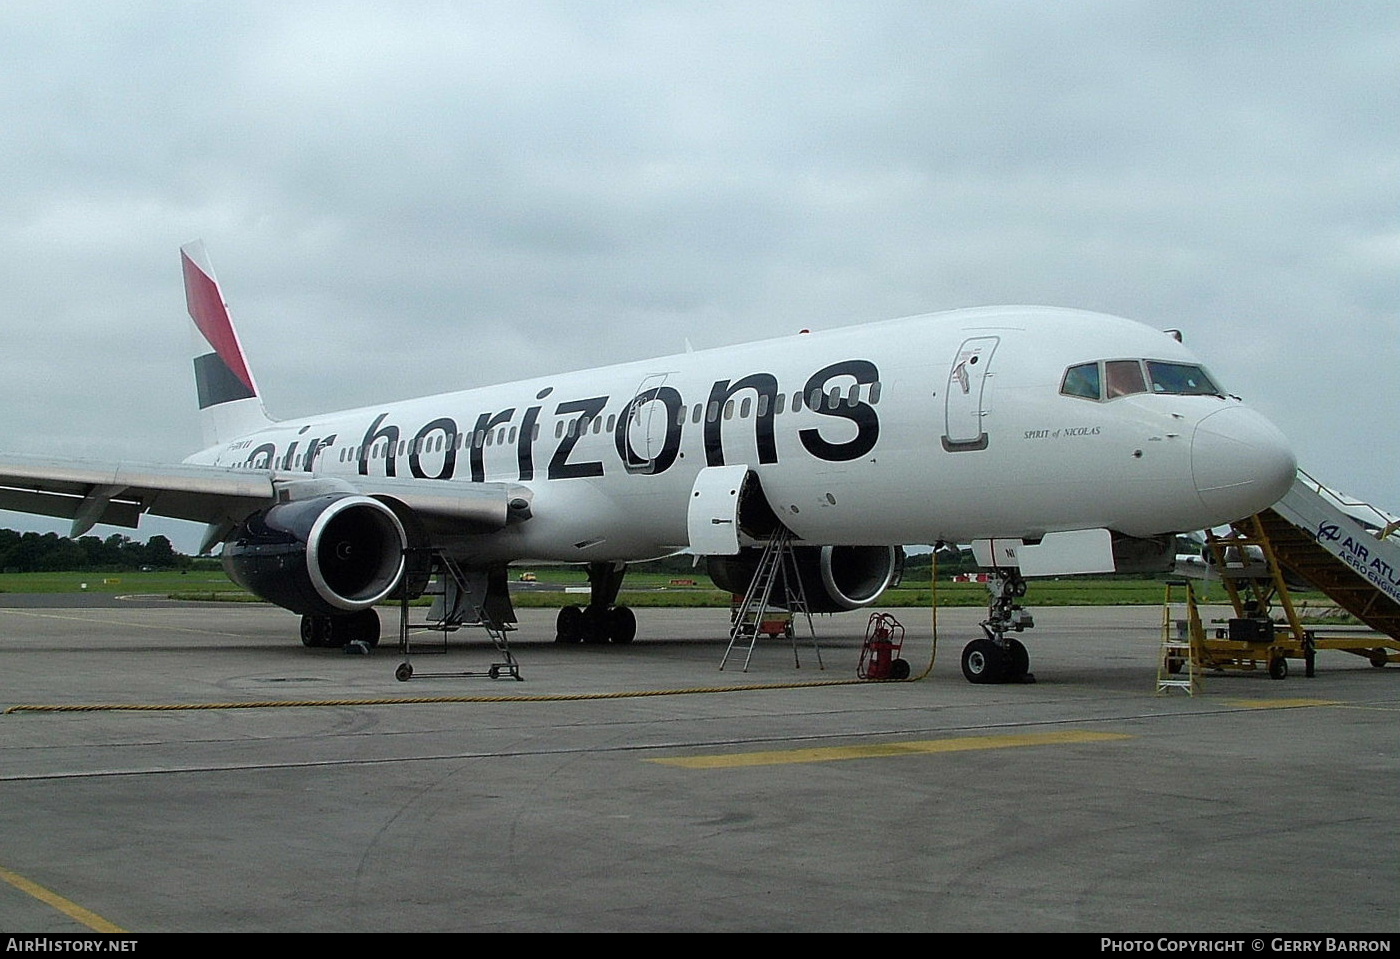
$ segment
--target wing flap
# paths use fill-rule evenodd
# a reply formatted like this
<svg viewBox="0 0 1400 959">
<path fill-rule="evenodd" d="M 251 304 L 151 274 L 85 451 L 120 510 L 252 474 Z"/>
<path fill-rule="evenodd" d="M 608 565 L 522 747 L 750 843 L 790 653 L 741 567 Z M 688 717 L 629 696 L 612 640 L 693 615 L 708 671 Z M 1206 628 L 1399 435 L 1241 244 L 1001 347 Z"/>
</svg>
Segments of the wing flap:
<svg viewBox="0 0 1400 959">
<path fill-rule="evenodd" d="M 0 488 L 0 509 L 67 519 L 76 519 L 85 502 L 83 497 L 77 495 L 5 488 Z M 110 499 L 92 522 L 135 529 L 141 512 L 141 504 L 135 501 Z M 80 535 L 93 524 L 88 524 L 85 528 L 75 534 Z"/>
</svg>

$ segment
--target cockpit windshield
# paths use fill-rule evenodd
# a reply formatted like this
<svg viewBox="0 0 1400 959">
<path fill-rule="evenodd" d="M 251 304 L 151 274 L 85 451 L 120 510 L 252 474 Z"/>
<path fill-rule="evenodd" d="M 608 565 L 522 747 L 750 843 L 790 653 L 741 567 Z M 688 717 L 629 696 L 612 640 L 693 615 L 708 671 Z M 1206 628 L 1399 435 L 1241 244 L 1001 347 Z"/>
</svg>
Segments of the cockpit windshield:
<svg viewBox="0 0 1400 959">
<path fill-rule="evenodd" d="M 1123 396 L 1148 392 L 1171 395 L 1224 395 L 1199 365 L 1163 361 L 1131 359 L 1087 362 L 1069 367 L 1063 377 L 1060 391 L 1063 395 L 1095 400 L 1110 400 Z"/>
<path fill-rule="evenodd" d="M 1224 395 L 1214 384 L 1201 367 L 1193 365 L 1150 360 L 1145 362 L 1153 392 L 1184 395 Z"/>
</svg>

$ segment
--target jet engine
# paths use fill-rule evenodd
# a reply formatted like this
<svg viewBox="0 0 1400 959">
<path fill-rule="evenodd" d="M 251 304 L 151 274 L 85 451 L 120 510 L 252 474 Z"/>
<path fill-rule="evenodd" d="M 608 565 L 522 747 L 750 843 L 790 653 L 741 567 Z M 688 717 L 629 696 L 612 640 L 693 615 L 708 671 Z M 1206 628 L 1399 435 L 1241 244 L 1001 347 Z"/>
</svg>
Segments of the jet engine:
<svg viewBox="0 0 1400 959">
<path fill-rule="evenodd" d="M 260 511 L 240 522 L 224 545 L 222 562 L 230 578 L 245 589 L 292 612 L 315 616 L 341 615 L 369 608 L 392 593 L 405 571 L 404 550 L 410 539 L 394 510 L 379 500 L 358 494 L 334 493 L 282 503 Z"/>
<path fill-rule="evenodd" d="M 847 611 L 870 605 L 888 588 L 896 583 L 903 567 L 903 550 L 896 547 L 878 546 L 793 547 L 799 575 L 810 613 L 827 613 Z M 707 556 L 707 572 L 717 587 L 735 594 L 748 592 L 762 552 L 757 548 L 743 548 L 737 556 Z M 778 580 L 773 599 L 775 605 L 788 606 L 790 598 L 778 594 L 782 581 Z"/>
</svg>

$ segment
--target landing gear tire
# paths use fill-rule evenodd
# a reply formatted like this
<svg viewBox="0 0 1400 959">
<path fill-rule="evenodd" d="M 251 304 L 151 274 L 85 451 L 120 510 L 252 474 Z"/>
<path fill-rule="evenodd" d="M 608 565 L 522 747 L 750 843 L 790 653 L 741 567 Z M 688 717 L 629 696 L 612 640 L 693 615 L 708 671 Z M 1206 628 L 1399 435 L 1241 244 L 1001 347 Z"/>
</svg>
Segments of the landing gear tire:
<svg viewBox="0 0 1400 959">
<path fill-rule="evenodd" d="M 606 643 L 609 638 L 609 611 L 603 607 L 587 606 L 582 611 L 582 620 L 583 624 L 582 637 L 584 643 L 591 644 L 599 644 Z"/>
<path fill-rule="evenodd" d="M 608 637 L 613 644 L 623 645 L 631 643 L 635 639 L 637 623 L 635 615 L 629 607 L 623 606 L 618 606 L 610 609 L 607 615 Z"/>
<path fill-rule="evenodd" d="M 556 642 L 569 644 L 578 643 L 583 637 L 583 609 L 575 605 L 562 607 L 558 614 L 556 625 Z"/>
<path fill-rule="evenodd" d="M 1029 672 L 1029 655 L 1024 645 L 1019 641 L 1013 638 L 1006 640 L 1006 671 L 1005 680 L 1014 682 L 1023 679 Z"/>
<path fill-rule="evenodd" d="M 989 639 L 978 639 L 969 643 L 962 652 L 961 664 L 963 673 L 967 681 L 974 684 L 993 684 L 1003 682 L 1006 674 L 1006 658 L 1001 648 Z"/>
<path fill-rule="evenodd" d="M 347 617 L 325 617 L 325 628 L 321 645 L 330 648 L 339 648 L 344 646 L 349 640 L 347 622 Z"/>
<path fill-rule="evenodd" d="M 375 609 L 369 608 L 353 614 L 347 618 L 347 643 L 361 643 L 371 649 L 375 648 L 379 645 L 381 631 L 379 615 Z"/>
<path fill-rule="evenodd" d="M 1369 659 L 1370 665 L 1376 668 L 1383 668 L 1388 664 L 1389 660 L 1387 652 L 1384 648 L 1377 648 L 1370 653 Z"/>
<path fill-rule="evenodd" d="M 1278 680 L 1282 680 L 1286 678 L 1288 674 L 1288 663 L 1286 658 L 1279 656 L 1270 660 L 1268 666 L 1268 671 L 1271 679 Z"/>
<path fill-rule="evenodd" d="M 370 608 L 346 616 L 326 617 L 310 617 L 324 621 L 321 646 L 340 648 L 352 643 L 361 643 L 371 649 L 377 647 L 380 637 L 380 623 L 378 614 L 374 609 Z M 303 624 L 303 642 L 305 642 L 305 628 Z"/>
<path fill-rule="evenodd" d="M 302 644 L 309 648 L 318 648 L 327 646 L 330 618 L 321 616 L 302 615 L 300 626 L 300 636 Z"/>
</svg>

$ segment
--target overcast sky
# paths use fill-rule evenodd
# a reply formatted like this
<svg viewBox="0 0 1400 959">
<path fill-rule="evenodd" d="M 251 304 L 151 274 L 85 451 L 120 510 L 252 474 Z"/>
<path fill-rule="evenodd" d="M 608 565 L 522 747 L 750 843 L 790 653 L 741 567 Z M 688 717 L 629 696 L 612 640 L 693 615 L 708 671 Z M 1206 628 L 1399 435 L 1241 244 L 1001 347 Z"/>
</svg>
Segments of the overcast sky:
<svg viewBox="0 0 1400 959">
<path fill-rule="evenodd" d="M 1274 419 L 1318 478 L 1400 512 L 1400 129 L 1400 4 L 1392 2 L 804 2 L 72 3 L 8 1 L 0 10 L 0 316 L 3 320 L 1 449 L 148 460 L 181 459 L 200 442 L 177 246 L 204 238 L 272 414 L 279 418 L 583 367 L 756 338 L 970 305 L 1040 303 L 1097 309 L 1180 330 L 1223 384 Z"/>
</svg>

